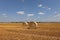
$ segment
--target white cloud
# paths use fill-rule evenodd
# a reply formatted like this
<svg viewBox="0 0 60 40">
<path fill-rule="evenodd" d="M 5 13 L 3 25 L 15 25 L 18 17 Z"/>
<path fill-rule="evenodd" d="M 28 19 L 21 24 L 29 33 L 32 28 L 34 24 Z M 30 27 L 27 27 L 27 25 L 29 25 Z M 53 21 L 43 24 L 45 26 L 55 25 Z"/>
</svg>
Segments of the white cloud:
<svg viewBox="0 0 60 40">
<path fill-rule="evenodd" d="M 7 18 L 8 17 L 6 13 L 1 14 L 3 15 L 3 17 Z"/>
<path fill-rule="evenodd" d="M 1 15 L 5 16 L 7 14 L 4 13 Z"/>
<path fill-rule="evenodd" d="M 54 17 L 60 16 L 60 14 L 56 14 Z"/>
<path fill-rule="evenodd" d="M 51 8 L 48 8 L 48 10 L 51 10 Z"/>
<path fill-rule="evenodd" d="M 27 16 L 34 16 L 34 14 L 27 14 Z"/>
<path fill-rule="evenodd" d="M 54 13 L 58 13 L 56 10 Z"/>
<path fill-rule="evenodd" d="M 53 9 L 47 6 L 42 8 L 47 8 L 45 9 L 50 10 Z"/>
<path fill-rule="evenodd" d="M 19 11 L 15 13 L 23 15 L 24 13 L 24 11 Z"/>
<path fill-rule="evenodd" d="M 53 9 L 47 6 L 43 6 L 42 4 L 39 4 L 38 7 L 45 8 L 48 10 L 49 10 Z"/>
<path fill-rule="evenodd" d="M 46 13 L 42 12 L 37 13 L 43 15 Z"/>
<path fill-rule="evenodd" d="M 40 4 L 39 3 L 38 7 L 42 7 L 44 5 Z"/>
</svg>

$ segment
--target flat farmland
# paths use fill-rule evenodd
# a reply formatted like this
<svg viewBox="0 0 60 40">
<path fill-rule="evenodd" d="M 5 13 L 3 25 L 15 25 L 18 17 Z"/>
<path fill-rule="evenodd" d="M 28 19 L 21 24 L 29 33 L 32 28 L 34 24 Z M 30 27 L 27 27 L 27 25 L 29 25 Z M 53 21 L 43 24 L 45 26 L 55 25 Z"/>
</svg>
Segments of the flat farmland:
<svg viewBox="0 0 60 40">
<path fill-rule="evenodd" d="M 36 23 L 38 24 L 36 28 L 37 29 L 30 29 L 24 28 L 27 26 L 22 23 L 0 23 L 0 40 L 60 40 L 60 23 L 58 22 L 53 22 L 55 23 L 49 22 L 51 23 L 45 22 L 41 22 L 43 23 Z"/>
</svg>

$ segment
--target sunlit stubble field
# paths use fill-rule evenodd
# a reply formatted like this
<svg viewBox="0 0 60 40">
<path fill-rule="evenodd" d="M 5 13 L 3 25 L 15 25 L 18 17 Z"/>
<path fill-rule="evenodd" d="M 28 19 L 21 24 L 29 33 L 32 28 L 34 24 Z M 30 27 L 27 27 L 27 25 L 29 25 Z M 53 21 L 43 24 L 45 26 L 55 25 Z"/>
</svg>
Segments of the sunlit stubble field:
<svg viewBox="0 0 60 40">
<path fill-rule="evenodd" d="M 25 28 L 28 26 L 22 23 L 0 23 L 0 40 L 60 40 L 60 23 L 56 22 L 54 23 L 50 22 L 52 23 L 46 23 L 48 22 L 44 23 L 38 23 L 37 27 L 35 28 L 37 29 L 32 28 L 34 29 L 29 29 Z"/>
</svg>

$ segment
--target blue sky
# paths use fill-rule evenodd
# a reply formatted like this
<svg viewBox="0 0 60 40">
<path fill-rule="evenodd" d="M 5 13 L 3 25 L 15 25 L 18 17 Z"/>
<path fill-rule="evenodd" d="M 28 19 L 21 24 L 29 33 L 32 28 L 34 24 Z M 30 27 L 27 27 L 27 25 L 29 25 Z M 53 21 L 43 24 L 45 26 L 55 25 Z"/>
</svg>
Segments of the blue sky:
<svg viewBox="0 0 60 40">
<path fill-rule="evenodd" d="M 24 21 L 32 21 L 45 22 L 60 22 L 60 0 L 0 0 L 0 22 L 17 22 L 21 21 L 19 22 Z"/>
</svg>

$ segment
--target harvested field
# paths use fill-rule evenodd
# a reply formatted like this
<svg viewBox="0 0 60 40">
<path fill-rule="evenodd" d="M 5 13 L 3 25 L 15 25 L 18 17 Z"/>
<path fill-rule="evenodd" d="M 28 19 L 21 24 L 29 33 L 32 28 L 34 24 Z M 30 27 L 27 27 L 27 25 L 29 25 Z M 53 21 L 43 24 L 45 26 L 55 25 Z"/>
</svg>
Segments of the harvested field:
<svg viewBox="0 0 60 40">
<path fill-rule="evenodd" d="M 38 23 L 38 27 L 37 25 L 36 29 L 28 29 L 23 27 L 25 27 L 27 26 L 22 24 L 24 23 L 0 23 L 0 40 L 60 40 L 60 23 Z"/>
</svg>

